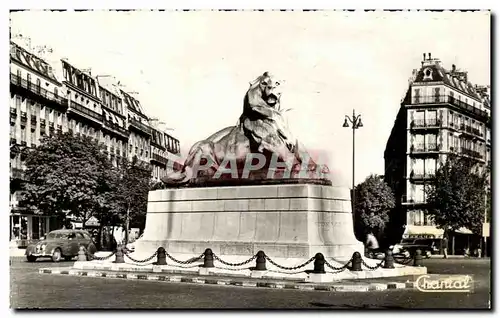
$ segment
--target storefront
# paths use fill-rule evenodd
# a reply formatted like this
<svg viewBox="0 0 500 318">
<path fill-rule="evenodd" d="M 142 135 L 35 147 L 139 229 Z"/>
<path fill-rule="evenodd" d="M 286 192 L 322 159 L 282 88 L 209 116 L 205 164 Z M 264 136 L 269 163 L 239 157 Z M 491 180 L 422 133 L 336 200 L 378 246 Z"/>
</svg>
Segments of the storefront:
<svg viewBox="0 0 500 318">
<path fill-rule="evenodd" d="M 20 210 L 16 210 L 11 212 L 10 219 L 10 240 L 11 244 L 22 248 L 27 246 L 30 241 L 39 239 L 51 231 L 60 228 L 59 222 L 56 217 L 43 216 L 37 215 Z"/>
</svg>

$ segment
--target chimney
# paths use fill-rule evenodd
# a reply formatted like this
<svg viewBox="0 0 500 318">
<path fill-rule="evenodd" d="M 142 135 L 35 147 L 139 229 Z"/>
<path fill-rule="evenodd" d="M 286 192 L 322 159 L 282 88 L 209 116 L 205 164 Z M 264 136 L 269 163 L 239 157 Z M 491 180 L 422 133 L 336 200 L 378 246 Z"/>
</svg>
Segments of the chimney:
<svg viewBox="0 0 500 318">
<path fill-rule="evenodd" d="M 426 59 L 426 55 L 427 54 L 423 53 L 423 61 L 427 60 Z"/>
<path fill-rule="evenodd" d="M 428 53 L 428 57 L 430 61 L 431 59 L 431 53 Z"/>
<path fill-rule="evenodd" d="M 456 72 L 456 65 L 454 64 L 452 64 L 452 71 L 453 73 Z"/>
</svg>

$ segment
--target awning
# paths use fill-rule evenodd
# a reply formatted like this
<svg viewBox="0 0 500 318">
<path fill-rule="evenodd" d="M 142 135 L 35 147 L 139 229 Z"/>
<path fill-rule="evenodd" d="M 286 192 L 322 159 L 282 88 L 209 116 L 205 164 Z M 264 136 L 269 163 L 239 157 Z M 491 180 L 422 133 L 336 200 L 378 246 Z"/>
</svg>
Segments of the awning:
<svg viewBox="0 0 500 318">
<path fill-rule="evenodd" d="M 98 218 L 92 217 L 90 218 L 86 221 L 85 226 L 99 226 L 99 223 L 97 219 Z"/>
<path fill-rule="evenodd" d="M 472 231 L 469 230 L 463 227 L 459 229 L 455 232 L 457 233 L 462 234 L 473 234 Z"/>
<path fill-rule="evenodd" d="M 442 229 L 438 229 L 437 227 L 433 226 L 427 226 L 407 225 L 407 226 L 403 235 L 403 237 L 408 238 L 414 237 L 431 238 L 442 238 L 443 236 L 444 230 Z"/>
</svg>

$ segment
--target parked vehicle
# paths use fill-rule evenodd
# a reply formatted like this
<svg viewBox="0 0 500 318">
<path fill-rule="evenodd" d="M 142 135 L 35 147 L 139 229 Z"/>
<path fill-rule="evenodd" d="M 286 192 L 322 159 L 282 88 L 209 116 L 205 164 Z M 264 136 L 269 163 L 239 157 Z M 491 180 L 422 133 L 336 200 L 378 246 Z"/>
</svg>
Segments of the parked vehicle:
<svg viewBox="0 0 500 318">
<path fill-rule="evenodd" d="M 63 258 L 70 261 L 73 257 L 77 256 L 81 246 L 83 246 L 87 255 L 93 255 L 97 250 L 97 249 L 90 235 L 87 231 L 81 230 L 64 229 L 62 230 L 56 230 L 48 233 L 45 238 L 33 243 L 29 244 L 25 253 L 26 257 L 29 262 L 34 262 L 37 258 L 44 257 L 52 258 L 52 261 L 57 262 Z"/>
<path fill-rule="evenodd" d="M 396 245 L 392 246 L 392 252 L 394 257 L 400 257 L 407 258 L 411 256 L 410 252 L 401 244 L 394 244 Z"/>
<path fill-rule="evenodd" d="M 423 256 L 428 258 L 434 254 L 439 254 L 439 249 L 435 239 L 405 239 L 399 245 L 401 246 L 401 250 L 408 251 L 411 256 L 414 256 L 417 250 L 421 250 Z"/>
</svg>

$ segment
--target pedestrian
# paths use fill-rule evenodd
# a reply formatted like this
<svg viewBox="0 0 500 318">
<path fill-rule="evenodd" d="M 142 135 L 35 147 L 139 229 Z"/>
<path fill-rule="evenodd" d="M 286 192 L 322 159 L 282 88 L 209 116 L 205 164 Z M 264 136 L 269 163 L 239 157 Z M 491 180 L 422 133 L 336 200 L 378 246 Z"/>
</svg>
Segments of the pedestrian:
<svg viewBox="0 0 500 318">
<path fill-rule="evenodd" d="M 373 254 L 371 255 L 375 256 L 379 249 L 379 246 L 378 241 L 371 231 L 369 232 L 366 237 L 366 246 L 368 250 L 368 255 Z"/>
<path fill-rule="evenodd" d="M 448 240 L 446 234 L 443 238 L 442 243 L 443 253 L 445 260 L 448 256 Z"/>
</svg>

